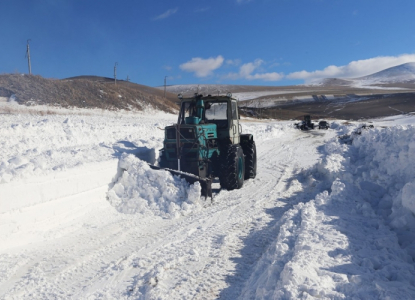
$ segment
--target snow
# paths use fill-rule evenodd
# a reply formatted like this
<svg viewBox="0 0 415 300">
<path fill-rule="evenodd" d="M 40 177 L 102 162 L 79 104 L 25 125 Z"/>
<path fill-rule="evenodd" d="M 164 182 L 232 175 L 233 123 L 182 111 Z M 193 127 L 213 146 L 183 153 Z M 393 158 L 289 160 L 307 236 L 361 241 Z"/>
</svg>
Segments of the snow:
<svg viewBox="0 0 415 300">
<path fill-rule="evenodd" d="M 185 180 L 173 175 L 166 171 L 159 171 L 151 169 L 148 164 L 131 154 L 123 154 L 120 159 L 119 165 L 119 169 L 124 170 L 113 187 L 108 192 L 107 196 L 110 203 L 121 213 L 148 215 L 158 215 L 167 218 L 178 217 L 189 214 L 192 210 L 196 210 L 202 208 L 203 204 L 200 199 L 201 191 L 201 187 L 198 182 L 190 186 Z"/>
<path fill-rule="evenodd" d="M 242 120 L 243 132 L 254 134 L 258 152 L 258 176 L 244 183 L 243 189 L 231 191 L 221 190 L 216 180 L 213 186 L 213 199 L 200 198 L 200 186 L 189 184 L 165 171 L 155 171 L 147 163 L 156 163 L 164 134 L 160 129 L 175 122 L 176 116 L 154 112 L 137 113 L 41 108 L 23 108 L 13 103 L 3 103 L 14 107 L 11 113 L 0 114 L 0 298 L 5 299 L 355 299 L 415 299 L 415 137 L 414 115 L 404 115 L 372 120 L 362 123 L 333 120 L 329 130 L 315 130 L 304 132 L 294 129 L 292 122 Z M 375 128 L 360 128 L 371 123 Z"/>
<path fill-rule="evenodd" d="M 406 63 L 382 70 L 382 71 L 369 75 L 357 78 L 344 78 L 340 79 L 343 86 L 349 86 L 359 88 L 377 89 L 386 90 L 411 90 L 406 88 L 398 87 L 391 87 L 375 86 L 378 84 L 392 84 L 413 83 L 415 79 L 415 62 L 409 62 L 411 63 Z M 310 83 L 310 85 L 315 86 L 320 86 L 329 83 L 334 78 L 327 78 L 323 79 L 317 79 Z"/>
<path fill-rule="evenodd" d="M 232 96 L 240 101 L 250 100 L 259 98 L 260 97 L 278 95 L 283 94 L 283 95 L 295 93 L 298 93 L 298 91 L 285 90 L 279 91 L 268 91 L 264 90 L 266 91 L 248 92 L 233 93 Z"/>
</svg>

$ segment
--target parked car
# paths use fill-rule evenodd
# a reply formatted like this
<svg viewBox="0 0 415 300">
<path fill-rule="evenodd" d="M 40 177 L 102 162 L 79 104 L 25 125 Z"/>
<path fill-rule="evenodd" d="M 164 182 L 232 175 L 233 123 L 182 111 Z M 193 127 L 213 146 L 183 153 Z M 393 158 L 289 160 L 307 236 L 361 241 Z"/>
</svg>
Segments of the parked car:
<svg viewBox="0 0 415 300">
<path fill-rule="evenodd" d="M 329 127 L 329 123 L 326 121 L 323 120 L 318 123 L 318 128 L 321 129 L 328 129 Z"/>
</svg>

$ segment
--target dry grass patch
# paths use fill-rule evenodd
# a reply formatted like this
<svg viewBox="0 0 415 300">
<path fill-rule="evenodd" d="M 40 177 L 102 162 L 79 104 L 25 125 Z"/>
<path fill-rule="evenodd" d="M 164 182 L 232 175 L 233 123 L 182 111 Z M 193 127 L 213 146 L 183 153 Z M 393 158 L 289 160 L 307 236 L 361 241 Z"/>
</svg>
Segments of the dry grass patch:
<svg viewBox="0 0 415 300">
<path fill-rule="evenodd" d="M 172 112 L 177 108 L 177 104 L 171 98 L 167 99 L 159 95 L 160 91 L 152 94 L 148 92 L 153 88 L 137 85 L 132 83 L 126 84 L 117 84 L 87 79 L 69 79 L 65 80 L 47 79 L 37 75 L 5 74 L 7 75 L 0 75 L 0 97 L 13 97 L 17 103 L 28 106 L 39 105 L 46 105 L 56 107 L 68 108 L 72 107 L 85 108 L 98 108 L 106 110 L 142 111 L 148 108 L 168 112 Z"/>
</svg>

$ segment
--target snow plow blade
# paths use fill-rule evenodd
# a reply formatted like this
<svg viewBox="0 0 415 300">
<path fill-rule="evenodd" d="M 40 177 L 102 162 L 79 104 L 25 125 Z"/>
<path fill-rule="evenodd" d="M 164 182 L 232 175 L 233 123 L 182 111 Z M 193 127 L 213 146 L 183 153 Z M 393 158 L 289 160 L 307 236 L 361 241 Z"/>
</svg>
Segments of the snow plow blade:
<svg viewBox="0 0 415 300">
<path fill-rule="evenodd" d="M 211 183 L 212 185 L 211 179 L 207 178 L 202 178 L 193 174 L 183 172 L 176 170 L 166 168 L 162 168 L 150 164 L 149 166 L 153 169 L 156 170 L 165 170 L 171 173 L 171 174 L 179 176 L 180 178 L 184 178 L 189 184 L 194 184 L 195 182 L 199 182 L 202 190 L 201 193 L 205 198 L 209 197 L 212 198 L 212 188 Z"/>
</svg>

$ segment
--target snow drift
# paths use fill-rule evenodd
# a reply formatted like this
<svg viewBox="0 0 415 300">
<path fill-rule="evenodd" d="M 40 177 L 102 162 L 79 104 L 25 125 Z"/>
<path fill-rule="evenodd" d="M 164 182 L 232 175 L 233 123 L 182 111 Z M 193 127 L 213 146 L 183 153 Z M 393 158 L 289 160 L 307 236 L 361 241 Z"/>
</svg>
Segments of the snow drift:
<svg viewBox="0 0 415 300">
<path fill-rule="evenodd" d="M 304 179 L 303 186 L 306 191 L 315 186 L 322 191 L 311 201 L 299 204 L 285 214 L 281 220 L 275 225 L 276 239 L 259 261 L 242 294 L 242 299 L 307 299 L 311 297 L 323 298 L 394 299 L 412 299 L 415 292 L 415 210 L 415 160 L 415 126 L 395 126 L 389 128 L 358 131 L 362 134 L 354 134 L 351 145 L 344 144 L 341 139 L 335 138 L 325 144 L 321 151 L 324 155 L 322 160 L 312 168 L 303 172 Z M 333 126 L 341 133 L 356 131 L 356 127 L 350 128 L 337 123 Z"/>
<path fill-rule="evenodd" d="M 173 175 L 167 171 L 151 169 L 147 163 L 130 154 L 124 154 L 120 159 L 119 164 L 119 168 L 121 175 L 115 184 L 109 191 L 107 195 L 110 202 L 119 212 L 131 214 L 141 214 L 145 216 L 152 215 L 156 215 L 168 218 L 171 217 L 177 217 L 188 214 L 193 210 L 202 208 L 204 204 L 200 201 L 201 187 L 198 181 L 191 186 L 186 180 Z"/>
</svg>

